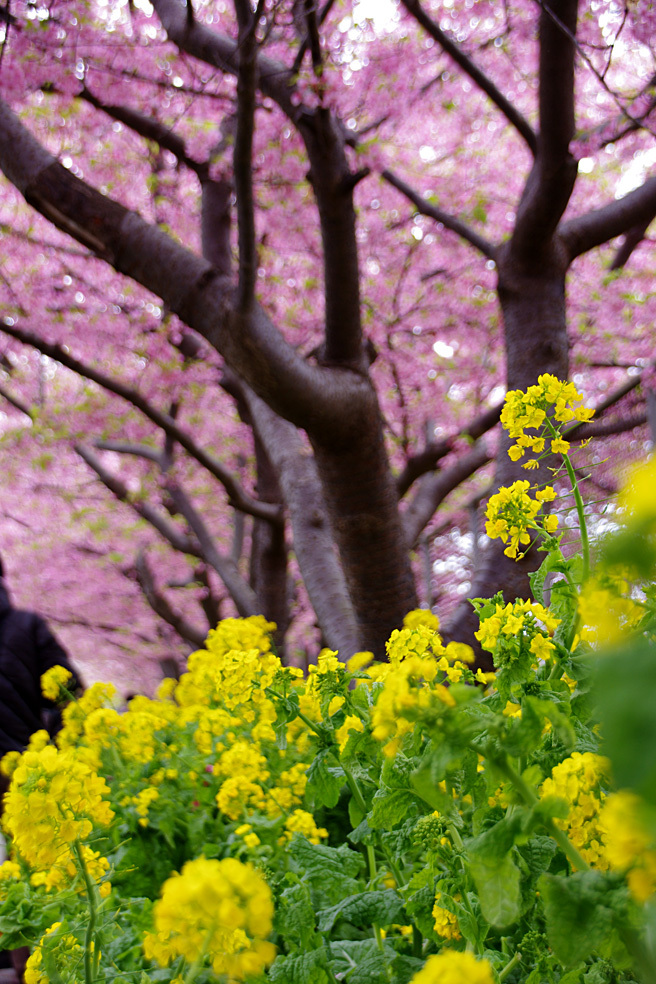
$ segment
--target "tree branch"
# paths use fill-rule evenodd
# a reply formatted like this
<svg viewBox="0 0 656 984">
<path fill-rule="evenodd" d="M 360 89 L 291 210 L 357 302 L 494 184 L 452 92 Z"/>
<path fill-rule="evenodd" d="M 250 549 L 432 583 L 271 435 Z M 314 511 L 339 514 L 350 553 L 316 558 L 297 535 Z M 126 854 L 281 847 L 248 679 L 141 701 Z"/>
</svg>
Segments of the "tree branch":
<svg viewBox="0 0 656 984">
<path fill-rule="evenodd" d="M 496 247 L 458 219 L 436 206 L 429 203 L 409 185 L 390 170 L 386 168 L 381 177 L 403 194 L 415 207 L 418 212 L 435 220 L 454 232 L 477 249 L 485 256 L 491 259 L 495 259 L 496 253 Z"/>
<path fill-rule="evenodd" d="M 404 7 L 426 31 L 473 81 L 483 93 L 485 93 L 522 137 L 534 156 L 537 151 L 537 139 L 535 133 L 526 119 L 519 111 L 500 91 L 496 86 L 452 38 L 447 35 L 422 7 L 418 0 L 401 0 Z"/>
<path fill-rule="evenodd" d="M 628 261 L 634 251 L 644 239 L 651 220 L 647 220 L 636 225 L 626 233 L 608 269 L 614 271 L 622 268 Z"/>
<path fill-rule="evenodd" d="M 117 499 L 126 503 L 142 518 L 155 528 L 166 541 L 177 551 L 196 556 L 200 556 L 200 552 L 197 546 L 174 525 L 161 515 L 148 503 L 138 501 L 130 494 L 125 484 L 118 478 L 109 472 L 90 448 L 81 444 L 77 444 L 74 449 L 80 456 L 93 470 L 101 481 Z"/>
<path fill-rule="evenodd" d="M 195 20 L 191 27 L 187 22 L 184 8 L 175 0 L 154 0 L 153 6 L 170 41 L 177 45 L 180 50 L 212 66 L 220 71 L 236 76 L 238 71 L 237 45 L 233 39 L 211 30 Z M 257 86 L 264 95 L 272 99 L 293 122 L 297 122 L 304 109 L 302 105 L 295 105 L 291 97 L 295 90 L 294 75 L 284 64 L 260 54 L 257 59 Z"/>
<path fill-rule="evenodd" d="M 255 115 L 257 75 L 257 48 L 255 34 L 258 14 L 253 15 L 249 2 L 234 0 L 239 27 L 236 128 L 233 155 L 233 169 L 237 208 L 239 269 L 237 307 L 242 312 L 249 310 L 254 300 L 257 269 L 257 255 L 254 200 L 252 176 L 252 155 Z"/>
<path fill-rule="evenodd" d="M 105 103 L 84 86 L 78 96 L 96 109 L 101 111 L 124 125 L 146 139 L 155 142 L 163 149 L 167 150 L 194 172 L 202 179 L 206 176 L 208 168 L 206 162 L 197 162 L 187 154 L 184 140 L 159 121 L 136 110 L 115 104 Z"/>
<path fill-rule="evenodd" d="M 145 551 L 141 549 L 137 556 L 135 564 L 136 579 L 149 605 L 156 614 L 170 625 L 183 640 L 190 643 L 196 648 L 203 648 L 206 635 L 173 609 L 164 595 L 157 591 L 153 574 L 147 562 Z"/>
<path fill-rule="evenodd" d="M 280 333 L 258 304 L 246 324 L 237 332 L 231 287 L 208 263 L 183 247 L 161 230 L 99 192 L 64 168 L 41 146 L 6 105 L 0 101 L 0 168 L 34 208 L 57 226 L 90 248 L 96 255 L 164 300 L 170 310 L 210 342 L 228 362 L 276 412 L 300 426 L 311 427 L 315 438 L 328 444 L 340 441 L 355 428 L 360 406 L 370 401 L 370 384 L 360 374 L 338 368 L 328 369 L 308 364 Z"/>
<path fill-rule="evenodd" d="M 352 173 L 346 160 L 344 131 L 326 107 L 311 109 L 291 97 L 296 94 L 295 77 L 288 68 L 258 53 L 255 67 L 255 82 L 258 89 L 273 100 L 297 127 L 306 147 L 310 163 L 310 179 L 315 194 L 320 217 L 324 257 L 326 325 L 325 366 L 343 366 L 363 370 L 360 306 L 360 284 L 352 191 L 358 181 L 368 172 Z M 184 21 L 181 7 L 173 0 L 155 0 L 153 5 L 169 38 L 182 50 L 235 77 L 239 70 L 238 47 L 234 41 L 195 22 L 191 29 Z M 271 398 L 258 387 L 255 373 L 244 372 L 244 365 L 230 364 L 261 397 L 273 406 Z M 277 405 L 274 410 L 298 425 L 303 422 Z M 316 408 L 308 414 L 308 419 L 316 418 Z M 244 331 L 244 325 L 237 325 L 237 334 Z"/>
<path fill-rule="evenodd" d="M 409 457 L 403 470 L 397 479 L 397 485 L 401 498 L 418 478 L 437 467 L 439 461 L 453 450 L 456 441 L 460 438 L 467 440 L 475 441 L 497 424 L 503 404 L 499 404 L 481 414 L 461 431 L 442 440 L 429 443 L 420 453 Z"/>
<path fill-rule="evenodd" d="M 220 577 L 234 602 L 241 617 L 247 617 L 260 613 L 256 595 L 239 573 L 232 559 L 222 556 L 218 550 L 200 514 L 180 486 L 170 480 L 165 484 L 173 502 L 192 530 L 200 545 L 201 556 L 216 572 Z"/>
<path fill-rule="evenodd" d="M 275 523 L 282 522 L 280 510 L 271 504 L 259 502 L 248 495 L 235 478 L 219 461 L 195 443 L 173 418 L 157 409 L 137 391 L 119 382 L 72 357 L 64 347 L 44 341 L 33 333 L 0 319 L 0 330 L 26 344 L 30 345 L 61 364 L 127 401 L 178 443 L 223 485 L 228 494 L 230 504 L 244 512 Z"/>
<path fill-rule="evenodd" d="M 104 440 L 96 440 L 93 445 L 98 449 L 136 456 L 150 461 L 157 465 L 161 468 L 163 464 L 163 455 L 161 451 L 147 445 L 127 443 L 118 441 Z"/>
<path fill-rule="evenodd" d="M 538 138 L 538 152 L 518 207 L 515 229 L 511 242 L 512 253 L 523 264 L 528 260 L 540 262 L 546 248 L 551 245 L 553 235 L 570 199 L 577 173 L 577 165 L 568 149 L 575 132 L 574 101 L 574 63 L 576 48 L 573 40 L 576 30 L 578 0 L 551 0 L 541 4 L 539 23 L 540 46 L 539 63 L 539 106 L 540 132 Z"/>
<path fill-rule="evenodd" d="M 356 218 L 353 203 L 353 191 L 358 181 L 367 171 L 356 174 L 351 171 L 346 157 L 344 132 L 331 111 L 319 106 L 310 117 L 307 113 L 299 123 L 299 131 L 303 138 L 310 162 L 309 178 L 314 192 L 320 219 L 323 250 L 325 309 L 325 346 L 322 363 L 329 366 L 347 365 L 366 375 L 368 368 L 362 349 L 359 260 L 356 236 Z"/>
<path fill-rule="evenodd" d="M 656 215 L 656 177 L 650 177 L 640 187 L 630 192 L 622 198 L 611 202 L 601 208 L 563 223 L 559 232 L 560 238 L 567 250 L 570 261 L 588 251 L 622 234 L 627 234 L 636 227 L 643 226 L 645 230 Z"/>
<path fill-rule="evenodd" d="M 312 46 L 311 52 L 314 70 L 317 72 L 317 53 L 318 55 L 318 64 L 321 65 L 321 56 L 319 35 L 317 30 L 316 38 L 311 37 L 312 30 L 308 24 L 308 30 L 301 42 L 292 70 L 292 75 L 296 76 L 299 71 L 306 51 Z M 336 0 L 327 0 L 320 12 L 318 19 L 318 27 L 323 24 L 334 4 Z M 315 24 L 317 20 L 315 8 L 314 13 Z M 316 0 L 309 0 L 310 4 Z M 308 2 L 307 0 L 303 0 L 304 4 Z"/>
<path fill-rule="evenodd" d="M 29 406 L 15 396 L 2 385 L 0 383 L 0 397 L 4 398 L 9 403 L 32 420 L 32 415 Z M 2 327 L 2 323 L 0 320 L 0 328 Z"/>
<path fill-rule="evenodd" d="M 410 504 L 404 515 L 403 521 L 407 541 L 410 547 L 415 547 L 421 534 L 446 496 L 490 461 L 495 459 L 482 442 L 457 460 L 452 467 L 445 471 L 423 477 Z"/>
<path fill-rule="evenodd" d="M 612 421 L 597 421 L 583 425 L 576 432 L 572 439 L 576 441 L 588 440 L 592 438 L 599 438 L 624 433 L 637 427 L 646 424 L 648 420 L 648 413 L 645 411 L 623 419 Z"/>
<path fill-rule="evenodd" d="M 359 633 L 354 611 L 349 595 L 344 574 L 337 555 L 315 461 L 293 426 L 275 415 L 266 404 L 249 389 L 238 381 L 232 381 L 238 385 L 256 431 L 276 472 L 291 524 L 294 551 L 312 607 L 316 614 L 327 645 L 343 653 L 352 653 L 359 649 Z"/>
<path fill-rule="evenodd" d="M 219 274 L 225 277 L 230 277 L 232 265 L 232 254 L 230 238 L 231 224 L 230 207 L 232 184 L 226 180 L 216 181 L 209 178 L 201 182 L 201 236 L 203 257 L 208 260 Z"/>
</svg>

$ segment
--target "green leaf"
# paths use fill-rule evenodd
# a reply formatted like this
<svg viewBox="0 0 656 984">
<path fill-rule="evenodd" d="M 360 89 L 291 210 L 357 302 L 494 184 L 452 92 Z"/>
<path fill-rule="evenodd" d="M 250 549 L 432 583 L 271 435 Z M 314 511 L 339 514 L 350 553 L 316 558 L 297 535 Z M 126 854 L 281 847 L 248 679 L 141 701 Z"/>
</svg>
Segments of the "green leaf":
<svg viewBox="0 0 656 984">
<path fill-rule="evenodd" d="M 301 834 L 295 834 L 289 846 L 289 861 L 291 870 L 296 872 L 309 882 L 312 887 L 330 902 L 335 903 L 341 898 L 356 894 L 359 887 L 355 877 L 360 871 L 364 863 L 363 856 L 344 845 L 334 848 L 324 845 L 312 845 Z"/>
<path fill-rule="evenodd" d="M 574 729 L 567 716 L 554 700 L 528 696 L 523 699 L 523 705 L 530 706 L 539 718 L 541 724 L 546 720 L 550 721 L 555 735 L 567 751 L 573 750 L 576 745 L 576 737 Z"/>
<path fill-rule="evenodd" d="M 411 776 L 412 786 L 418 796 L 433 809 L 446 816 L 458 826 L 462 826 L 462 819 L 454 803 L 453 796 L 439 788 L 438 784 L 446 774 L 446 764 L 455 764 L 454 760 L 460 752 L 456 753 L 450 748 L 444 748 L 440 754 L 429 749 L 418 769 Z"/>
<path fill-rule="evenodd" d="M 342 919 L 361 927 L 369 927 L 375 923 L 381 926 L 385 926 L 397 920 L 403 909 L 403 899 L 392 889 L 386 890 L 366 891 L 342 900 L 332 907 L 322 910 L 317 915 L 320 932 L 330 932 L 338 919 Z"/>
<path fill-rule="evenodd" d="M 321 940 L 316 938 L 316 917 L 311 900 L 308 886 L 301 882 L 284 890 L 281 894 L 276 910 L 276 925 L 278 930 L 287 942 L 291 942 L 303 950 L 310 950 Z"/>
<path fill-rule="evenodd" d="M 527 866 L 531 875 L 535 879 L 549 868 L 552 859 L 557 849 L 556 842 L 550 837 L 542 835 L 538 835 L 533 837 L 526 843 L 522 845 L 518 848 L 520 854 Z"/>
<path fill-rule="evenodd" d="M 394 975 L 392 979 L 392 984 L 409 984 L 425 964 L 425 959 L 404 955 L 397 955 L 393 963 L 393 967 Z"/>
<path fill-rule="evenodd" d="M 331 979 L 328 970 L 328 962 L 326 949 L 322 947 L 314 950 L 287 956 L 277 956 L 268 973 L 268 980 L 273 984 L 330 984 Z"/>
<path fill-rule="evenodd" d="M 367 819 L 370 829 L 390 829 L 398 823 L 410 817 L 417 815 L 420 811 L 420 802 L 417 796 L 409 790 L 396 789 L 391 791 L 380 789 L 376 792 L 373 801 L 373 808 Z"/>
<path fill-rule="evenodd" d="M 614 913 L 603 902 L 606 892 L 606 885 L 601 873 L 593 871 L 575 873 L 568 877 L 545 874 L 541 877 L 538 884 L 544 906 L 549 943 L 555 955 L 565 966 L 570 967 L 586 959 L 607 940 L 611 933 Z"/>
<path fill-rule="evenodd" d="M 485 919 L 494 927 L 501 928 L 511 925 L 519 919 L 521 898 L 520 887 L 520 872 L 509 853 L 502 857 L 495 858 L 476 856 L 469 858 L 469 868 L 476 885 L 479 896 L 481 911 Z"/>
<path fill-rule="evenodd" d="M 396 955 L 395 951 L 387 944 L 383 944 L 383 951 L 379 948 L 376 940 L 340 940 L 329 944 L 332 964 L 335 977 L 339 980 L 344 980 L 351 984 L 379 984 L 386 979 L 386 963 L 390 964 Z"/>
<path fill-rule="evenodd" d="M 346 781 L 344 770 L 339 766 L 331 749 L 322 749 L 317 753 L 307 773 L 308 781 L 306 791 L 311 804 L 315 807 L 324 805 L 332 808 L 337 804 L 341 790 Z"/>
<path fill-rule="evenodd" d="M 406 902 L 406 912 L 422 934 L 429 939 L 434 938 L 434 919 L 432 915 L 432 911 L 435 901 L 434 875 L 428 870 L 426 873 L 431 883 L 422 887 L 411 896 Z"/>
<path fill-rule="evenodd" d="M 561 623 L 554 632 L 554 640 L 565 645 L 569 644 L 578 615 L 578 596 L 567 581 L 557 581 L 551 587 L 551 592 L 549 609 L 551 614 L 560 619 Z"/>
<path fill-rule="evenodd" d="M 598 659 L 597 692 L 601 719 L 604 724 L 604 752 L 610 757 L 613 767 L 613 774 L 618 786 L 632 788 L 652 804 L 656 804 L 656 756 L 653 751 L 656 745 L 656 646 L 645 641 L 633 640 L 630 646 Z"/>
</svg>

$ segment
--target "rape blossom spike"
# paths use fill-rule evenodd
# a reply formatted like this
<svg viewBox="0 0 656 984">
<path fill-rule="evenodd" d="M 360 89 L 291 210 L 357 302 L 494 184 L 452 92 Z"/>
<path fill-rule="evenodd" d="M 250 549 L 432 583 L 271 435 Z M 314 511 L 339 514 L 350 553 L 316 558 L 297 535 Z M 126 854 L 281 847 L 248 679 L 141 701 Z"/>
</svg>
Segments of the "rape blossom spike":
<svg viewBox="0 0 656 984">
<path fill-rule="evenodd" d="M 540 455 L 545 449 L 549 437 L 551 453 L 568 454 L 570 445 L 568 441 L 564 440 L 557 425 L 576 421 L 583 422 L 590 420 L 594 414 L 594 409 L 576 405 L 583 399 L 572 383 L 561 381 L 551 374 L 541 374 L 536 385 L 530 386 L 526 391 L 516 390 L 508 392 L 501 414 L 501 425 L 516 442 L 507 452 L 513 461 L 519 461 L 528 450 Z M 539 467 L 535 460 L 530 460 L 522 466 L 528 469 Z M 541 431 L 538 435 L 532 436 L 525 433 L 527 429 Z"/>
<path fill-rule="evenodd" d="M 507 556 L 517 559 L 521 546 L 528 546 L 531 539 L 530 530 L 543 531 L 552 535 L 558 527 L 558 518 L 554 516 L 541 517 L 539 522 L 536 517 L 545 502 L 553 501 L 556 497 L 555 490 L 550 485 L 542 489 L 535 487 L 535 498 L 530 497 L 529 492 L 532 488 L 527 480 L 514 482 L 512 486 L 500 488 L 499 492 L 490 498 L 486 511 L 486 533 L 491 539 L 498 538 L 508 545 L 504 552 Z"/>
</svg>

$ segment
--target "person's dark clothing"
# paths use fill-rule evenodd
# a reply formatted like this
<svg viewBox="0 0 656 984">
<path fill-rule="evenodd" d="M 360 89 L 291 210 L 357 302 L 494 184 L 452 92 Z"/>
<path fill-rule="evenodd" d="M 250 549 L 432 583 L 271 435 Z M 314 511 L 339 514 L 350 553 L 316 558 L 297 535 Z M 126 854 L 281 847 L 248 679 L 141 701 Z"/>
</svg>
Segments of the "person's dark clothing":
<svg viewBox="0 0 656 984">
<path fill-rule="evenodd" d="M 75 678 L 71 683 L 71 691 L 77 686 L 75 674 L 64 650 L 51 632 L 43 619 L 34 613 L 13 609 L 6 590 L 0 580 L 0 757 L 9 751 L 23 751 L 33 733 L 43 727 L 43 710 L 55 706 L 43 697 L 40 686 L 40 676 L 55 665 L 61 665 L 70 671 Z"/>
</svg>

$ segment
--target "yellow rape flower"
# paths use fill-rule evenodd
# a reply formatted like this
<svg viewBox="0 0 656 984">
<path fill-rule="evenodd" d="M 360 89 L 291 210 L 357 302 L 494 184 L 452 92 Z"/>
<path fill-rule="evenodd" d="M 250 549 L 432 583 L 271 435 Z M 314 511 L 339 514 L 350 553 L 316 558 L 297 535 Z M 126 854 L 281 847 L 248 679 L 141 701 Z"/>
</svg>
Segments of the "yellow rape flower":
<svg viewBox="0 0 656 984">
<path fill-rule="evenodd" d="M 439 630 L 440 625 L 438 617 L 432 611 L 425 609 L 416 609 L 409 612 L 404 618 L 402 627 L 411 629 L 416 628 L 419 624 L 435 632 Z"/>
<path fill-rule="evenodd" d="M 240 775 L 236 775 L 228 778 L 223 782 L 216 796 L 216 802 L 221 812 L 232 820 L 238 820 L 249 809 L 264 809 L 265 799 L 262 788 L 256 783 Z"/>
<path fill-rule="evenodd" d="M 352 732 L 362 732 L 364 729 L 364 725 L 361 719 L 356 715 L 348 715 L 345 719 L 343 724 L 335 731 L 335 738 L 338 743 L 340 752 L 343 751 L 348 741 L 349 737 Z"/>
<path fill-rule="evenodd" d="M 268 622 L 264 616 L 258 615 L 246 618 L 231 618 L 223 619 L 216 628 L 209 632 L 206 642 L 207 650 L 217 656 L 224 656 L 231 651 L 236 652 L 254 650 L 261 655 L 271 652 L 271 633 L 275 631 L 276 623 Z"/>
<path fill-rule="evenodd" d="M 434 923 L 433 927 L 436 933 L 441 937 L 447 940 L 456 940 L 461 938 L 456 916 L 450 911 L 440 905 L 440 900 L 442 896 L 442 892 L 437 892 L 435 898 L 435 903 L 432 912 Z"/>
<path fill-rule="evenodd" d="M 506 665 L 518 657 L 522 647 L 528 647 L 529 651 L 538 659 L 549 659 L 555 651 L 555 646 L 550 637 L 560 623 L 544 606 L 537 602 L 517 601 L 506 605 L 496 604 L 494 614 L 483 620 L 475 635 L 482 647 L 493 654 L 498 665 Z"/>
<path fill-rule="evenodd" d="M 272 930 L 273 906 L 271 892 L 262 875 L 253 868 L 233 858 L 218 860 L 201 858 L 186 863 L 179 875 L 175 875 L 164 883 L 160 900 L 154 905 L 155 940 L 152 934 L 143 942 L 146 955 L 164 965 L 177 956 L 182 956 L 191 964 L 198 960 L 208 959 L 215 974 L 224 975 L 234 981 L 242 981 L 261 973 L 275 955 L 275 947 L 265 940 Z"/>
<path fill-rule="evenodd" d="M 94 824 L 107 825 L 114 815 L 108 803 L 109 789 L 105 781 L 71 751 L 59 752 L 52 744 L 38 751 L 26 751 L 13 775 L 11 785 L 4 801 L 4 823 L 17 849 L 29 864 L 38 869 L 49 868 L 70 854 L 70 845 L 78 839 L 83 840 L 91 833 Z"/>
<path fill-rule="evenodd" d="M 625 515 L 628 522 L 638 524 L 653 523 L 656 518 L 656 504 L 654 496 L 654 488 L 656 484 L 656 457 L 652 457 L 648 463 L 636 466 L 632 469 L 626 482 L 618 497 L 618 505 Z"/>
<path fill-rule="evenodd" d="M 283 844 L 292 838 L 293 834 L 297 832 L 302 834 L 311 844 L 319 844 L 322 839 L 328 838 L 328 831 L 324 828 L 318 828 L 312 814 L 306 811 L 297 808 L 285 821 L 284 825 L 285 831 L 284 835 L 279 839 L 279 843 Z"/>
<path fill-rule="evenodd" d="M 501 416 L 502 426 L 516 443 L 507 451 L 512 460 L 518 461 L 528 449 L 540 455 L 544 449 L 544 435 L 548 428 L 547 419 L 556 430 L 561 430 L 557 425 L 575 421 L 583 422 L 591 419 L 595 411 L 579 405 L 583 399 L 572 383 L 561 381 L 551 374 L 546 373 L 539 376 L 537 384 L 529 387 L 526 391 L 516 390 L 507 393 Z M 570 444 L 559 436 L 551 440 L 551 451 L 555 453 L 568 454 Z M 526 435 L 525 430 L 538 430 L 544 428 L 538 436 Z"/>
<path fill-rule="evenodd" d="M 68 697 L 67 685 L 72 678 L 72 673 L 67 669 L 60 665 L 55 665 L 45 672 L 41 677 L 40 681 L 42 694 L 49 700 L 56 701 L 61 697 Z"/>
<path fill-rule="evenodd" d="M 492 539 L 499 538 L 508 545 L 503 552 L 509 557 L 516 558 L 521 547 L 529 545 L 531 538 L 529 530 L 545 530 L 545 522 L 543 518 L 538 521 L 537 516 L 545 502 L 555 498 L 555 491 L 550 486 L 542 490 L 536 488 L 534 499 L 528 492 L 533 489 L 527 480 L 520 480 L 507 487 L 501 487 L 497 493 L 490 497 L 486 510 L 486 533 Z M 550 533 L 554 531 L 558 522 L 557 517 L 549 517 L 549 522 L 546 528 Z"/>
<path fill-rule="evenodd" d="M 564 831 L 587 863 L 605 871 L 610 866 L 603 844 L 603 829 L 600 819 L 600 812 L 605 796 L 600 786 L 609 769 L 608 760 L 596 754 L 575 752 L 569 757 L 553 768 L 551 776 L 544 780 L 540 788 L 541 797 L 553 796 L 565 800 L 570 808 L 566 819 L 556 819 L 555 823 Z"/>
<path fill-rule="evenodd" d="M 385 743 L 383 749 L 385 755 L 391 756 L 396 753 L 405 734 L 412 730 L 414 723 L 428 709 L 438 701 L 452 708 L 456 702 L 449 690 L 441 684 L 433 684 L 439 668 L 436 658 L 412 655 L 390 666 L 372 713 L 372 732 L 374 739 Z"/>
<path fill-rule="evenodd" d="M 645 903 L 656 890 L 656 848 L 646 828 L 641 821 L 641 812 L 644 805 L 636 794 L 627 790 L 622 790 L 607 797 L 601 810 L 599 820 L 603 833 L 603 850 L 609 865 L 613 870 L 626 872 L 630 891 L 639 903 Z"/>
<path fill-rule="evenodd" d="M 422 969 L 412 977 L 410 984 L 494 984 L 494 978 L 491 964 L 485 959 L 477 959 L 472 953 L 455 951 L 448 949 L 443 949 L 437 954 L 431 955 Z"/>
<path fill-rule="evenodd" d="M 626 581 L 606 573 L 602 579 L 592 577 L 584 584 L 578 599 L 578 608 L 581 621 L 580 637 L 586 642 L 609 645 L 618 641 L 637 626 L 645 613 L 645 609 L 641 603 L 630 597 L 630 587 Z"/>
</svg>

